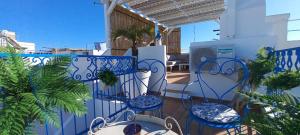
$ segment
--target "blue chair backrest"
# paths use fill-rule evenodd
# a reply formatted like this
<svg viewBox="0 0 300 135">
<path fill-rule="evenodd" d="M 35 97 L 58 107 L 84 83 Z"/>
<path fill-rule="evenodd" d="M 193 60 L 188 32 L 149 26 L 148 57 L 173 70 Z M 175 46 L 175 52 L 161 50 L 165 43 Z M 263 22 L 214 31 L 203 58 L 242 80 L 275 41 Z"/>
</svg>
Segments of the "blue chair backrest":
<svg viewBox="0 0 300 135">
<path fill-rule="evenodd" d="M 225 99 L 223 98 L 234 90 L 238 89 L 242 89 L 246 83 L 248 79 L 249 73 L 248 69 L 246 65 L 242 60 L 236 58 L 232 58 L 220 57 L 218 58 L 208 58 L 199 64 L 196 73 L 197 80 L 194 82 L 197 82 L 200 86 L 201 94 L 202 94 L 205 101 L 208 102 L 207 96 L 206 93 L 210 91 L 211 92 L 212 92 L 216 99 L 220 101 Z M 217 76 L 227 78 L 232 80 L 233 84 L 230 86 L 226 88 L 216 88 L 216 86 L 220 85 L 218 81 L 212 83 L 208 81 L 208 77 L 212 77 L 213 76 Z"/>
<path fill-rule="evenodd" d="M 150 94 L 159 95 L 165 96 L 166 92 L 167 81 L 166 80 L 166 71 L 165 64 L 162 62 L 158 60 L 154 59 L 145 59 L 137 62 L 137 68 L 133 72 L 133 74 L 127 76 L 124 80 L 121 85 L 122 89 L 126 91 L 128 95 L 127 96 L 127 97 L 132 98 L 137 96 Z"/>
</svg>

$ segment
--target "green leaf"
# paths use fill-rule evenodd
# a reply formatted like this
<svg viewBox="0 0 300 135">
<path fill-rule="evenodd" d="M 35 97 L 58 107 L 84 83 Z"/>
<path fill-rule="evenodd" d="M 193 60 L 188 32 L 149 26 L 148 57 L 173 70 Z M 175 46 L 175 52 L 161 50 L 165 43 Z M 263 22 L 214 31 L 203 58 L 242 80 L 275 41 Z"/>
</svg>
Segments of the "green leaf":
<svg viewBox="0 0 300 135">
<path fill-rule="evenodd" d="M 8 57 L 0 59 L 0 102 L 3 106 L 0 110 L 0 135 L 11 135 L 34 134 L 33 128 L 32 124 L 36 121 L 43 123 L 48 123 L 58 127 L 59 125 L 59 117 L 56 110 L 61 109 L 66 112 L 73 113 L 76 115 L 82 115 L 86 113 L 86 107 L 83 101 L 90 99 L 89 88 L 81 82 L 74 80 L 68 76 L 68 68 L 71 59 L 68 57 L 57 57 L 52 59 L 44 66 L 31 66 L 16 54 L 15 50 L 8 48 L 9 52 Z"/>
</svg>

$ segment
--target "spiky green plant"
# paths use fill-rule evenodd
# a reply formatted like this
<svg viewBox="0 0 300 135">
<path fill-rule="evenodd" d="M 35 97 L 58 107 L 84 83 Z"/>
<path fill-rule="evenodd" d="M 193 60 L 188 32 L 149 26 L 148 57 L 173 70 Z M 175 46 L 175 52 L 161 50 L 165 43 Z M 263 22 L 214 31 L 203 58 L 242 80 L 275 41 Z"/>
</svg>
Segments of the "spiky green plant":
<svg viewBox="0 0 300 135">
<path fill-rule="evenodd" d="M 257 112 L 251 110 L 244 122 L 244 124 L 248 125 L 254 128 L 263 135 L 296 135 L 300 133 L 300 104 L 299 99 L 290 94 L 286 93 L 279 95 L 262 95 L 258 93 L 240 93 L 243 97 L 248 99 L 250 108 L 253 106 L 258 105 L 261 111 Z M 266 111 L 266 107 L 270 107 L 273 109 Z"/>
<path fill-rule="evenodd" d="M 4 47 L 0 47 L 0 52 L 6 52 L 6 49 Z"/>
<path fill-rule="evenodd" d="M 284 71 L 286 72 L 282 72 L 275 74 L 273 74 L 265 79 L 263 82 L 263 84 L 267 86 L 269 89 L 274 90 L 289 90 L 296 87 L 300 85 L 300 71 Z"/>
<path fill-rule="evenodd" d="M 249 84 L 250 84 L 252 89 L 255 90 L 256 90 L 263 81 L 261 80 L 265 79 L 265 74 L 269 73 L 273 71 L 275 67 L 275 56 L 271 53 L 267 51 L 270 51 L 271 51 L 270 48 L 267 50 L 267 48 L 262 48 L 258 51 L 257 56 L 257 57 L 255 60 L 248 62 L 247 67 L 248 65 L 249 71 L 250 69 Z"/>
<path fill-rule="evenodd" d="M 87 109 L 84 103 L 84 101 L 90 98 L 89 90 L 87 86 L 80 82 L 72 79 L 68 75 L 68 66 L 70 63 L 70 57 L 56 57 L 43 66 L 35 65 L 37 66 L 30 66 L 30 64 L 23 61 L 23 60 L 13 49 L 9 49 L 9 55 L 5 58 L 0 58 L 0 132 L 1 135 L 20 135 L 28 133 L 33 133 L 32 130 L 33 123 L 37 121 L 42 124 L 47 122 L 56 126 L 60 126 L 57 111 L 62 110 L 80 116 L 86 113 Z"/>
<path fill-rule="evenodd" d="M 98 77 L 105 85 L 109 86 L 113 86 L 118 80 L 118 79 L 114 73 L 113 71 L 106 69 L 107 70 L 101 71 L 99 72 Z"/>
</svg>

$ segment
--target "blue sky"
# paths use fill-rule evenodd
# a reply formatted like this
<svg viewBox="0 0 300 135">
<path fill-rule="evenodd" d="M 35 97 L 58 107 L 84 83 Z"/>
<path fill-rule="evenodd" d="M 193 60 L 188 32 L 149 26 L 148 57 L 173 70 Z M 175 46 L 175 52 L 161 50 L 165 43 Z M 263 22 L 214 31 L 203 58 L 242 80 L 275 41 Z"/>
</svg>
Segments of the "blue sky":
<svg viewBox="0 0 300 135">
<path fill-rule="evenodd" d="M 0 30 L 5 29 L 17 32 L 17 40 L 32 42 L 36 43 L 38 49 L 42 49 L 42 47 L 62 47 L 85 48 L 87 45 L 89 49 L 93 48 L 93 42 L 98 41 L 105 41 L 104 28 L 103 5 L 94 5 L 93 2 L 99 0 L 0 0 Z M 188 48 L 190 42 L 194 41 L 207 41 L 217 37 L 214 32 L 211 31 L 214 29 L 218 29 L 218 25 L 214 22 L 204 22 L 195 24 L 187 25 L 182 27 L 182 48 Z M 299 9 L 300 1 L 298 0 L 267 0 L 267 15 L 291 12 L 291 19 L 300 18 L 300 7 Z M 300 29 L 300 21 L 296 22 L 289 23 L 289 29 Z M 300 39 L 300 32 L 291 32 L 289 35 L 289 39 Z M 197 34 L 198 35 L 194 36 L 194 27 Z"/>
</svg>

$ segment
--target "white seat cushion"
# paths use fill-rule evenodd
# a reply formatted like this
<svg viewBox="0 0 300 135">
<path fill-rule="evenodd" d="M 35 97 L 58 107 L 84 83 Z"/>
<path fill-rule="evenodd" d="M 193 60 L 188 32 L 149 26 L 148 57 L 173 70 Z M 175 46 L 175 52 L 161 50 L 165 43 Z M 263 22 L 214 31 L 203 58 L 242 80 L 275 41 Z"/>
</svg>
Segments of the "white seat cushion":
<svg viewBox="0 0 300 135">
<path fill-rule="evenodd" d="M 202 119 L 206 120 L 210 122 L 223 123 L 228 123 L 233 122 L 239 120 L 240 117 L 238 113 L 233 109 L 227 106 L 219 104 L 213 103 L 202 103 L 204 104 L 193 105 L 191 110 L 193 114 L 194 115 Z"/>
</svg>

